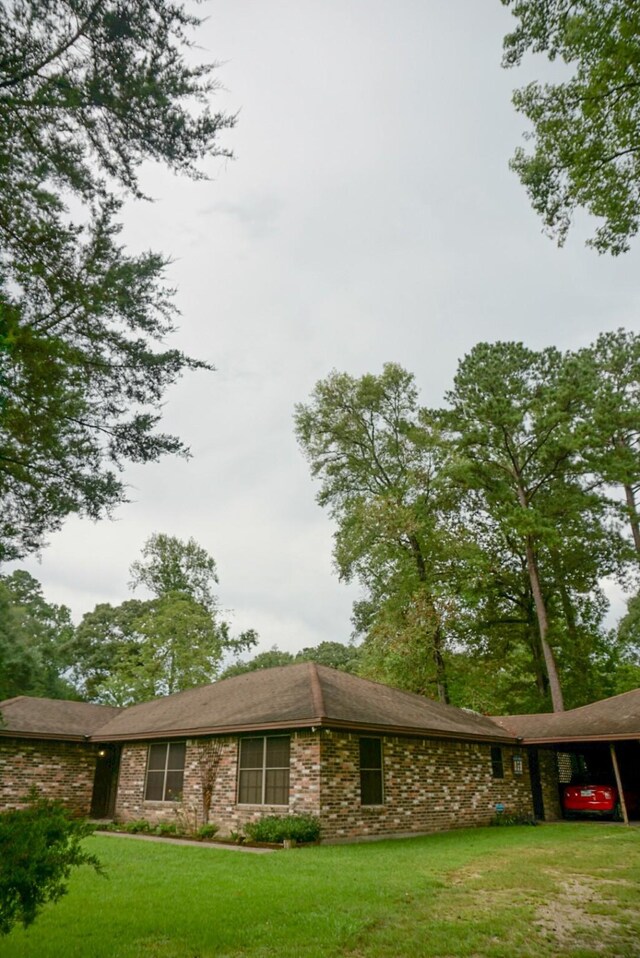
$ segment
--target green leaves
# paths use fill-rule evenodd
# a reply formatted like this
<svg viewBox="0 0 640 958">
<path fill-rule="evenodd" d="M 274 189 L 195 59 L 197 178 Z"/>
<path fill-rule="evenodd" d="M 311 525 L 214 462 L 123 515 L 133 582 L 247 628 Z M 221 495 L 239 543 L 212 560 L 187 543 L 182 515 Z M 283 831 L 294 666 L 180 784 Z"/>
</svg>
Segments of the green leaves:
<svg viewBox="0 0 640 958">
<path fill-rule="evenodd" d="M 310 404 L 296 409 L 297 436 L 321 485 L 318 498 L 336 521 L 334 560 L 340 577 L 360 582 L 364 591 L 352 614 L 356 632 L 364 637 L 359 672 L 432 696 L 450 690 L 455 704 L 482 708 L 535 711 L 562 704 L 562 686 L 572 707 L 611 693 L 607 671 L 623 667 L 602 625 L 608 606 L 601 583 L 608 576 L 627 586 L 640 556 L 640 530 L 635 499 L 640 481 L 639 337 L 620 331 L 602 335 L 593 346 L 566 355 L 553 348 L 536 351 L 516 342 L 480 343 L 461 360 L 444 409 L 420 409 L 413 377 L 396 366 L 386 366 L 381 375 L 356 379 L 335 372 L 315 387 Z"/>
<path fill-rule="evenodd" d="M 514 106 L 532 123 L 533 152 L 518 149 L 511 163 L 526 188 L 534 208 L 542 218 L 547 232 L 563 245 L 576 210 L 581 206 L 601 221 L 588 245 L 616 255 L 629 249 L 629 241 L 638 231 L 640 220 L 640 15 L 636 6 L 623 0 L 605 2 L 556 0 L 502 0 L 518 20 L 517 28 L 504 39 L 504 66 L 518 65 L 526 52 L 546 52 L 550 59 L 558 57 L 573 68 L 573 75 L 563 84 L 530 84 L 514 93 Z"/>
<path fill-rule="evenodd" d="M 217 678 L 225 655 L 236 655 L 253 647 L 258 637 L 251 629 L 237 637 L 231 637 L 229 624 L 221 618 L 213 588 L 218 583 L 215 560 L 192 539 L 185 541 L 157 532 L 145 543 L 141 559 L 133 563 L 130 569 L 133 587 L 143 586 L 154 595 L 146 601 L 130 599 L 117 606 L 102 604 L 84 616 L 66 650 L 72 679 L 84 696 L 91 700 L 118 706 L 123 706 L 205 684 Z"/>
<path fill-rule="evenodd" d="M 127 461 L 150 462 L 166 454 L 188 454 L 178 438 L 158 431 L 163 393 L 185 370 L 211 367 L 163 344 L 177 317 L 164 277 L 166 259 L 152 251 L 131 257 L 119 243 L 119 213 L 126 194 L 143 197 L 137 171 L 145 160 L 154 160 L 190 177 L 201 178 L 200 160 L 230 152 L 217 144 L 220 132 L 234 125 L 234 118 L 212 113 L 208 104 L 215 85 L 212 66 L 192 65 L 185 54 L 198 19 L 166 0 L 144 0 L 129 7 L 113 2 L 31 0 L 24 4 L 0 6 L 0 511 L 0 562 L 18 558 L 41 547 L 48 533 L 57 529 L 71 512 L 99 519 L 127 498 L 118 472 Z"/>
<path fill-rule="evenodd" d="M 0 815 L 0 935 L 7 935 L 15 924 L 31 925 L 45 903 L 58 901 L 67 891 L 67 884 L 73 868 L 88 864 L 101 873 L 101 867 L 97 858 L 83 849 L 82 842 L 94 829 L 86 823 L 73 820 L 60 804 L 39 798 L 32 793 L 30 805 L 20 810 L 6 811 Z"/>
</svg>

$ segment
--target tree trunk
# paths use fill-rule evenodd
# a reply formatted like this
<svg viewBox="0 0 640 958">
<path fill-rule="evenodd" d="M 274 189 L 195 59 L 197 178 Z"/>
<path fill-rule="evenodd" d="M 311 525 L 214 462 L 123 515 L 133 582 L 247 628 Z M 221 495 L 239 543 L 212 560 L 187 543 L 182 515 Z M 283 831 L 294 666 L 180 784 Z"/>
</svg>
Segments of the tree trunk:
<svg viewBox="0 0 640 958">
<path fill-rule="evenodd" d="M 553 711 L 558 712 L 564 711 L 563 697 L 553 651 L 547 640 L 548 628 L 547 612 L 540 584 L 539 575 L 531 538 L 527 536 L 526 552 L 527 564 L 538 621 L 541 646 L 549 682 Z"/>
<path fill-rule="evenodd" d="M 440 617 L 427 583 L 427 573 L 424 559 L 419 542 L 415 536 L 410 535 L 409 539 L 416 566 L 419 581 L 425 588 L 436 626 L 432 636 L 432 648 L 437 692 L 439 701 L 445 704 L 449 704 L 449 697 L 445 663 L 442 653 L 444 639 L 441 626 Z"/>
<path fill-rule="evenodd" d="M 549 692 L 549 683 L 543 654 L 540 639 L 537 621 L 537 617 L 531 594 L 529 593 L 526 612 L 527 618 L 527 633 L 529 637 L 528 643 L 531 651 L 536 687 L 542 698 L 546 699 Z"/>
<path fill-rule="evenodd" d="M 636 551 L 640 557 L 640 521 L 638 515 L 635 499 L 634 489 L 631 485 L 625 484 L 624 488 L 629 517 L 629 519 Z"/>
<path fill-rule="evenodd" d="M 558 673 L 552 649 L 547 640 L 548 628 L 548 619 L 545 601 L 542 592 L 537 564 L 531 535 L 526 536 L 526 557 L 528 574 L 535 606 L 542 650 L 549 682 L 553 711 L 558 712 L 564 711 L 564 702 Z M 529 508 L 526 492 L 522 486 L 518 483 L 518 499 L 523 509 Z"/>
</svg>

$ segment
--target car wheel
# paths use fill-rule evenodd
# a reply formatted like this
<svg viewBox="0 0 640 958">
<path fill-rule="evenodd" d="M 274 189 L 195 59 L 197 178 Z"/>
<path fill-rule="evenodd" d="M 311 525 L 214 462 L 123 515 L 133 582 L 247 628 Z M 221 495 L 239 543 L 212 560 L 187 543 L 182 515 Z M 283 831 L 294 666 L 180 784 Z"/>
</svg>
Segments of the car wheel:
<svg viewBox="0 0 640 958">
<path fill-rule="evenodd" d="M 613 821 L 619 822 L 623 820 L 622 811 L 620 801 L 615 806 L 612 817 Z"/>
</svg>

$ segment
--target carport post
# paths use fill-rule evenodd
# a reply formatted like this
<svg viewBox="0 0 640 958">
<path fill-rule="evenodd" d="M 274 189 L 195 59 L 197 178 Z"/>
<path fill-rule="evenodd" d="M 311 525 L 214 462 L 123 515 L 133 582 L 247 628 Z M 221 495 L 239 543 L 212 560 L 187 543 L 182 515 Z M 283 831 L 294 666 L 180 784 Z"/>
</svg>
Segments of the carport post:
<svg viewBox="0 0 640 958">
<path fill-rule="evenodd" d="M 624 823 L 629 826 L 629 821 L 620 773 L 614 743 L 610 742 L 610 752 L 615 775 Z"/>
</svg>

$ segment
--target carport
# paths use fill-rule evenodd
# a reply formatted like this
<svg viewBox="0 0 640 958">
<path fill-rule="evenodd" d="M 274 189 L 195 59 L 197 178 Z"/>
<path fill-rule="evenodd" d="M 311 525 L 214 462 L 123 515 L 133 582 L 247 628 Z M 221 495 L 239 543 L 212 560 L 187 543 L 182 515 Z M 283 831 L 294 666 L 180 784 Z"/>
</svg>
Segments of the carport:
<svg viewBox="0 0 640 958">
<path fill-rule="evenodd" d="M 571 783 L 591 782 L 598 785 L 612 785 L 617 788 L 620 801 L 622 818 L 628 824 L 631 818 L 640 819 L 639 805 L 637 798 L 640 794 L 640 688 L 592 704 L 564 712 L 500 717 L 496 720 L 507 729 L 521 738 L 522 742 L 531 749 L 537 747 L 554 748 L 557 754 L 559 787 Z"/>
</svg>

